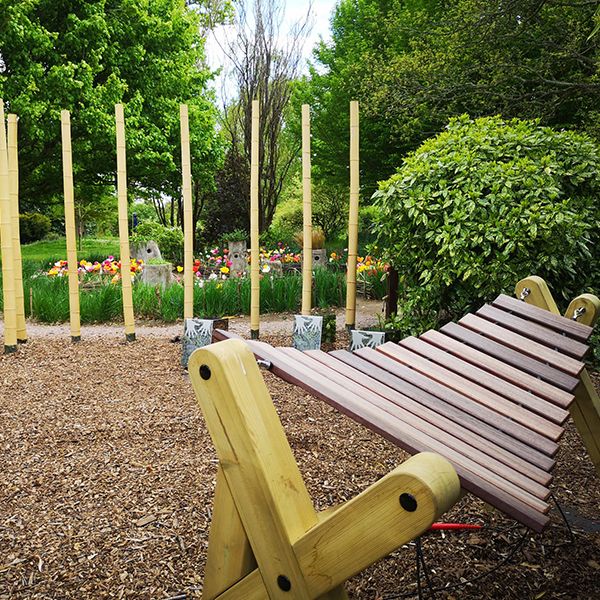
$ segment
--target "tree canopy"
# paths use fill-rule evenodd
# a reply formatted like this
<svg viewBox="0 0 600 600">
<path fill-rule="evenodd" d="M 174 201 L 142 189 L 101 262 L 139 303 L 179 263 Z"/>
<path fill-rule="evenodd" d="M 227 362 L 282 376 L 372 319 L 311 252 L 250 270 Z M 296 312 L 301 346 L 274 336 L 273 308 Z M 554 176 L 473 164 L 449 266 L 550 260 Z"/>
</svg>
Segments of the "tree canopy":
<svg viewBox="0 0 600 600">
<path fill-rule="evenodd" d="M 586 129 L 596 137 L 600 136 L 598 113 L 600 90 L 597 73 L 599 35 L 591 35 L 594 28 L 594 14 L 600 2 L 564 2 L 560 0 L 512 0 L 493 4 L 485 0 L 340 0 L 332 18 L 332 41 L 318 45 L 314 53 L 315 63 L 310 76 L 299 87 L 297 99 L 311 103 L 315 110 L 314 130 L 315 164 L 321 165 L 316 175 L 337 184 L 347 178 L 348 119 L 346 107 L 352 98 L 361 102 L 361 166 L 364 191 L 367 196 L 376 188 L 376 182 L 389 176 L 407 152 L 413 150 L 425 139 L 441 131 L 451 117 L 466 113 L 474 117 L 501 114 L 505 117 L 537 118 L 546 125 Z"/>
<path fill-rule="evenodd" d="M 40 209 L 62 198 L 60 109 L 69 109 L 71 113 L 76 200 L 82 205 L 98 203 L 114 183 L 116 167 L 115 150 L 114 103 L 125 103 L 129 181 L 138 196 L 178 198 L 180 181 L 179 136 L 179 103 L 189 104 L 193 176 L 197 191 L 212 186 L 212 176 L 221 154 L 220 141 L 215 128 L 217 114 L 207 84 L 212 75 L 205 65 L 203 26 L 210 8 L 212 19 L 219 18 L 225 5 L 207 0 L 190 7 L 180 0 L 102 0 L 98 1 L 64 0 L 40 0 L 18 1 L 0 0 L 0 95 L 6 101 L 8 110 L 19 115 L 21 202 L 25 210 Z"/>
</svg>

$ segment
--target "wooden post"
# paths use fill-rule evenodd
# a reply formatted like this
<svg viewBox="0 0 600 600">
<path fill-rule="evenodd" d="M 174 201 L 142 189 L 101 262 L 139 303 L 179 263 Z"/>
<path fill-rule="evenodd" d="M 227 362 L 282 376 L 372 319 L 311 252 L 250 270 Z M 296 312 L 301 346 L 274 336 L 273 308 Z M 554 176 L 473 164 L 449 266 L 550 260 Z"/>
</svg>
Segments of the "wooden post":
<svg viewBox="0 0 600 600">
<path fill-rule="evenodd" d="M 61 125 L 62 147 L 64 200 L 65 226 L 67 252 L 70 320 L 70 330 L 72 342 L 80 341 L 81 337 L 80 324 L 80 310 L 78 264 L 76 241 L 76 228 L 74 202 L 72 158 L 70 112 L 64 109 L 61 113 Z"/>
<path fill-rule="evenodd" d="M 251 298 L 250 315 L 251 339 L 259 339 L 260 283 L 260 261 L 259 238 L 259 126 L 259 100 L 253 100 L 252 107 L 251 150 L 250 215 L 251 250 Z"/>
<path fill-rule="evenodd" d="M 20 243 L 19 216 L 19 182 L 18 159 L 18 117 L 14 114 L 8 114 L 8 162 L 9 192 L 11 208 L 11 213 L 13 248 L 13 261 L 15 273 L 15 293 L 16 315 L 17 339 L 18 343 L 26 343 L 27 337 L 25 315 L 25 304 L 22 271 L 22 261 Z"/>
<path fill-rule="evenodd" d="M 120 249 L 121 274 L 125 336 L 127 341 L 135 341 L 135 332 L 130 264 L 130 258 L 128 228 L 128 215 L 126 161 L 125 130 L 123 104 L 115 104 L 117 159 L 117 184 Z"/>
<path fill-rule="evenodd" d="M 594 327 L 600 315 L 600 301 L 595 295 L 589 294 L 582 294 L 570 302 L 565 314 L 566 317 L 572 319 L 574 318 L 580 323 Z"/>
<path fill-rule="evenodd" d="M 0 225 L 3 286 L 3 298 L 4 306 L 3 310 L 4 322 L 4 354 L 15 352 L 17 347 L 16 305 L 12 226 L 12 213 L 10 199 L 8 164 L 8 154 L 3 100 L 0 100 Z"/>
<path fill-rule="evenodd" d="M 456 502 L 460 493 L 459 479 L 450 463 L 438 455 L 425 453 L 414 456 L 346 503 L 320 514 L 316 513 L 254 356 L 243 341 L 231 339 L 194 351 L 189 362 L 189 375 L 219 459 L 219 466 L 203 593 L 204 599 L 223 598 L 244 600 L 261 598 L 307 600 L 315 598 L 326 600 L 348 599 L 342 585 L 348 578 L 427 530 L 433 521 Z"/>
<path fill-rule="evenodd" d="M 191 175 L 191 166 L 189 132 L 188 105 L 180 104 L 181 144 L 182 179 L 184 230 L 184 319 L 193 318 L 193 305 L 194 301 L 193 294 L 193 227 L 192 204 Z"/>
<path fill-rule="evenodd" d="M 359 107 L 357 101 L 351 101 L 350 106 L 350 200 L 348 232 L 347 287 L 345 320 L 347 329 L 354 329 L 356 324 L 356 269 L 358 245 L 358 218 L 359 196 Z"/>
<path fill-rule="evenodd" d="M 310 315 L 312 304 L 312 217 L 311 194 L 311 166 L 310 119 L 310 107 L 306 104 L 302 104 L 302 171 L 303 193 L 303 257 L 302 268 L 303 278 L 301 315 Z"/>
<path fill-rule="evenodd" d="M 580 373 L 580 382 L 575 391 L 575 400 L 570 407 L 570 413 L 599 476 L 600 474 L 600 398 L 586 369 Z M 518 282 L 516 286 L 516 297 L 522 297 L 527 302 L 556 314 L 560 313 L 549 289 L 544 280 L 536 276 L 531 276 Z M 593 326 L 598 314 L 596 309 L 600 304 L 596 297 L 589 295 L 582 295 L 572 302 L 565 316 L 572 315 L 573 307 L 584 305 L 595 308 L 580 322 Z M 524 289 L 529 291 L 524 293 Z"/>
<path fill-rule="evenodd" d="M 390 265 L 388 269 L 387 284 L 387 292 L 385 306 L 385 318 L 389 319 L 392 315 L 396 315 L 398 311 L 398 297 L 399 275 L 398 271 L 394 267 Z"/>
</svg>

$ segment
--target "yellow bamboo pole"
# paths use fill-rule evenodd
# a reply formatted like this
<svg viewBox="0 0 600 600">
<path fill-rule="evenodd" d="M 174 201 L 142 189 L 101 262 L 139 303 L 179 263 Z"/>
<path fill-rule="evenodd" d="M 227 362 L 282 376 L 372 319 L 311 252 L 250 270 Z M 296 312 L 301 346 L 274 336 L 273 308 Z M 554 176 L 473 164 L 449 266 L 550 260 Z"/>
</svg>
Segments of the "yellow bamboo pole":
<svg viewBox="0 0 600 600">
<path fill-rule="evenodd" d="M 301 315 L 310 315 L 312 304 L 312 211 L 311 200 L 311 158 L 310 154 L 311 150 L 310 137 L 310 108 L 308 104 L 302 104 L 302 171 L 303 193 L 303 259 L 302 268 L 303 278 Z"/>
<path fill-rule="evenodd" d="M 181 103 L 180 108 L 181 140 L 182 182 L 183 201 L 184 233 L 184 319 L 193 318 L 193 226 L 191 180 L 191 166 L 189 132 L 188 106 Z"/>
<path fill-rule="evenodd" d="M 14 114 L 8 114 L 8 162 L 9 192 L 11 208 L 11 214 L 13 249 L 13 262 L 14 268 L 17 339 L 18 343 L 25 343 L 27 340 L 24 293 L 22 271 L 22 260 L 20 242 L 19 219 L 19 182 L 18 159 L 18 117 Z"/>
<path fill-rule="evenodd" d="M 345 322 L 348 329 L 354 329 L 356 324 L 356 272 L 358 241 L 358 218 L 359 196 L 359 107 L 357 101 L 351 101 L 350 106 L 350 197 L 347 272 L 347 286 Z"/>
<path fill-rule="evenodd" d="M 135 332 L 130 264 L 130 258 L 128 228 L 127 178 L 126 171 L 126 157 L 124 113 L 122 104 L 115 104 L 117 159 L 117 184 L 120 249 L 121 274 L 125 336 L 127 341 L 135 341 Z"/>
<path fill-rule="evenodd" d="M 10 200 L 8 165 L 8 153 L 5 123 L 4 104 L 0 98 L 0 227 L 3 285 L 3 298 L 4 306 L 3 310 L 4 324 L 4 354 L 16 352 L 17 346 L 16 311 L 14 265 L 12 229 L 12 214 Z"/>
<path fill-rule="evenodd" d="M 76 230 L 74 200 L 72 158 L 70 113 L 66 110 L 61 110 L 61 126 L 62 148 L 64 201 L 65 227 L 67 255 L 69 292 L 70 326 L 71 339 L 73 343 L 81 340 L 80 321 L 80 309 L 78 263 L 76 244 Z"/>
<path fill-rule="evenodd" d="M 251 338 L 257 340 L 259 336 L 260 284 L 259 231 L 259 100 L 253 100 L 252 105 L 251 152 L 250 211 L 251 253 L 251 297 L 250 316 Z"/>
</svg>

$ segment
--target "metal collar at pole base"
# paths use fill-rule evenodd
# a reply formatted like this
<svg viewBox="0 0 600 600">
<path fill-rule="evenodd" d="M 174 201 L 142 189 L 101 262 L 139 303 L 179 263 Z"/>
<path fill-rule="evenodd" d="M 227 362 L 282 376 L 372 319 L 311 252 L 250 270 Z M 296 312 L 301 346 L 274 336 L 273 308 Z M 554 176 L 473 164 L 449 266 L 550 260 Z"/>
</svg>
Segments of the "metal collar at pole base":
<svg viewBox="0 0 600 600">
<path fill-rule="evenodd" d="M 348 332 L 349 333 L 356 328 L 355 324 L 346 324 L 346 328 Z"/>
<path fill-rule="evenodd" d="M 4 348 L 4 354 L 6 354 L 15 353 L 17 350 L 17 345 L 5 345 Z"/>
<path fill-rule="evenodd" d="M 250 332 L 252 341 L 253 340 L 258 340 L 259 338 L 259 331 L 258 329 L 256 330 L 251 330 Z"/>
<path fill-rule="evenodd" d="M 81 341 L 81 336 L 71 336 L 71 341 L 74 343 Z"/>
<path fill-rule="evenodd" d="M 131 342 L 136 341 L 136 334 L 134 333 L 127 333 L 125 336 L 127 342 Z"/>
<path fill-rule="evenodd" d="M 29 338 L 25 338 L 23 339 L 17 339 L 17 344 L 23 344 L 27 343 L 28 339 Z"/>
</svg>

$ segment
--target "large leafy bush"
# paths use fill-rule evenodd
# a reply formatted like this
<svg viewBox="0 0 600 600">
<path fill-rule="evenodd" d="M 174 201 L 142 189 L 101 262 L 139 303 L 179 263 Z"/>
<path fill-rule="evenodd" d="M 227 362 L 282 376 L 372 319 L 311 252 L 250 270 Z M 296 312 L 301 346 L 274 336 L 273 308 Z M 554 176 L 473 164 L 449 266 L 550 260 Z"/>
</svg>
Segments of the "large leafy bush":
<svg viewBox="0 0 600 600">
<path fill-rule="evenodd" d="M 22 243 L 31 243 L 42 239 L 50 232 L 51 226 L 51 220 L 48 216 L 38 213 L 24 213 L 19 215 L 20 233 L 20 239 Z"/>
<path fill-rule="evenodd" d="M 515 120 L 505 121 L 498 117 L 473 120 L 463 116 L 452 120 L 444 132 L 428 141 L 406 158 L 396 174 L 382 184 L 375 194 L 377 242 L 400 273 L 404 304 L 401 308 L 407 331 L 415 331 L 455 318 L 467 310 L 502 291 L 510 293 L 516 281 L 530 274 L 543 276 L 558 294 L 568 297 L 596 284 L 598 280 L 598 237 L 600 174 L 600 151 L 588 137 L 568 131 L 556 131 L 533 122 Z"/>
</svg>

